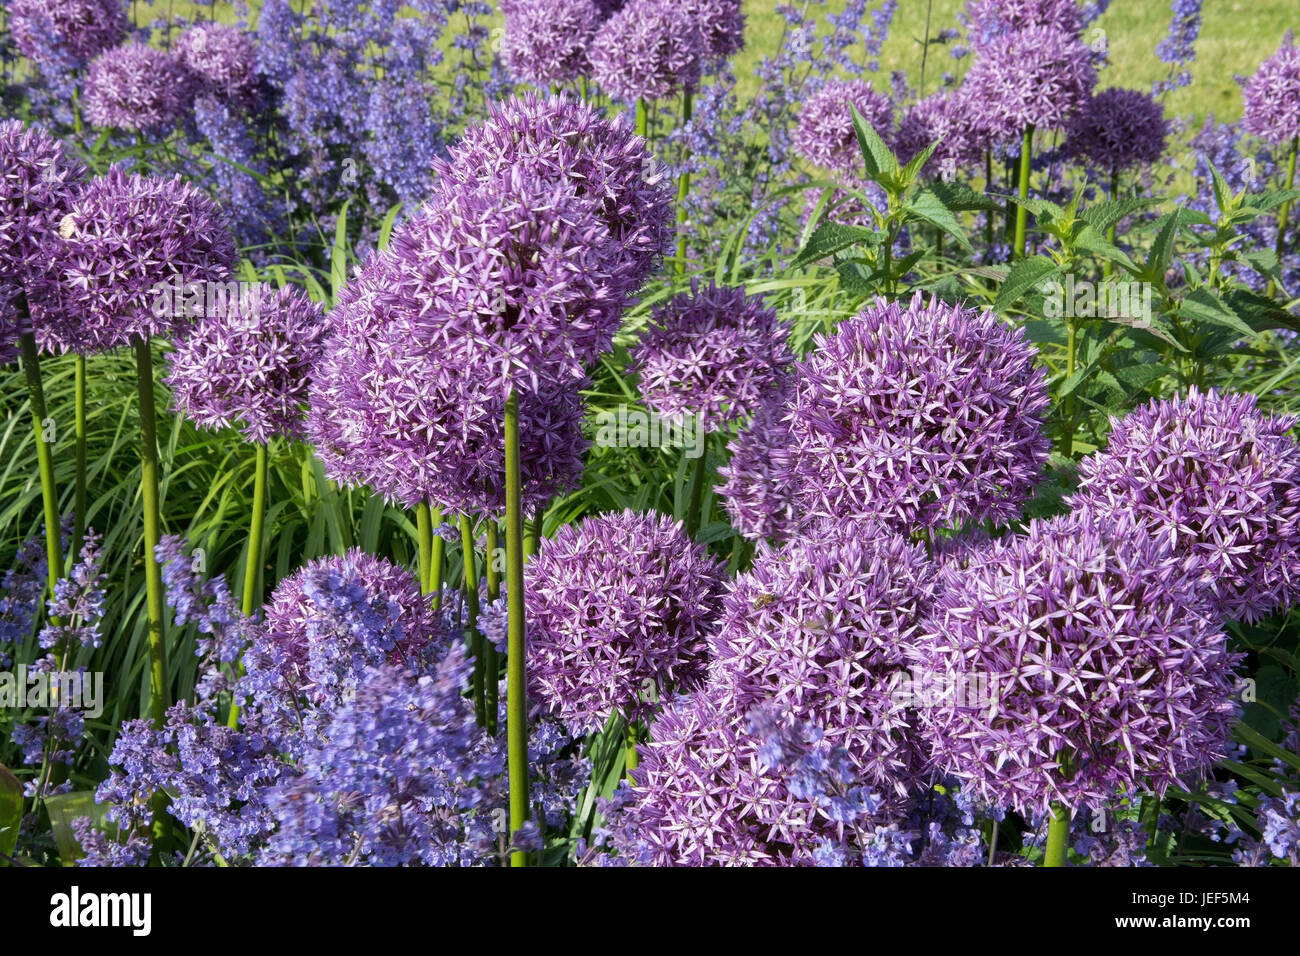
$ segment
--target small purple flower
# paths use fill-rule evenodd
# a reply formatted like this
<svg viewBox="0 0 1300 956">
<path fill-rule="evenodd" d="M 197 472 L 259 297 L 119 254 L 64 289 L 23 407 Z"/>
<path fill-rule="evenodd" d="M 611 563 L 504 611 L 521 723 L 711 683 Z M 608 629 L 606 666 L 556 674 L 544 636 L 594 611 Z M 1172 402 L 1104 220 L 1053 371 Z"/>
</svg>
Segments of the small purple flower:
<svg viewBox="0 0 1300 956">
<path fill-rule="evenodd" d="M 977 48 L 988 45 L 994 38 L 1029 27 L 1048 27 L 1071 36 L 1077 36 L 1083 28 L 1083 14 L 1076 0 L 969 0 L 964 18 L 969 22 L 971 39 Z"/>
<path fill-rule="evenodd" d="M 242 291 L 215 314 L 202 316 L 183 336 L 169 356 L 167 377 L 176 410 L 206 429 L 237 426 L 250 441 L 264 444 L 276 435 L 295 440 L 302 436 L 302 420 L 310 371 L 322 352 L 327 325 L 320 306 L 299 289 L 287 286 L 278 290 L 260 283 Z"/>
<path fill-rule="evenodd" d="M 126 3 L 122 0 L 10 0 L 7 6 L 9 26 L 20 53 L 32 62 L 47 66 L 67 69 L 82 66 L 100 53 L 118 45 L 125 39 L 129 28 Z"/>
<path fill-rule="evenodd" d="M 504 28 L 501 50 L 502 60 L 513 77 L 538 87 L 568 82 L 586 75 L 590 70 L 587 53 L 601 18 L 593 0 L 503 0 Z"/>
<path fill-rule="evenodd" d="M 1274 54 L 1265 60 L 1243 88 L 1244 107 L 1242 125 L 1245 131 L 1261 138 L 1275 146 L 1287 146 L 1300 135 L 1300 46 L 1284 45 Z"/>
<path fill-rule="evenodd" d="M 964 103 L 980 111 L 979 125 L 987 129 L 998 139 L 1017 138 L 1029 125 L 1039 129 L 1062 129 L 1089 100 L 1097 79 L 1091 51 L 1077 37 L 1049 27 L 1035 25 L 996 37 L 977 56 L 964 81 Z"/>
<path fill-rule="evenodd" d="M 1163 154 L 1169 130 L 1161 104 L 1152 96 L 1142 91 L 1113 87 L 1095 94 L 1075 118 L 1068 131 L 1067 152 L 1085 158 L 1103 170 L 1123 170 L 1157 162 Z"/>
<path fill-rule="evenodd" d="M 971 109 L 960 91 L 934 93 L 909 107 L 903 114 L 894 142 L 894 148 L 901 162 L 906 162 L 937 141 L 938 146 L 923 168 L 927 175 L 942 175 L 951 179 L 956 173 L 978 166 L 984 159 L 984 145 L 971 121 Z"/>
<path fill-rule="evenodd" d="M 257 84 L 257 50 L 252 38 L 234 26 L 210 22 L 191 25 L 176 40 L 174 52 L 196 82 L 198 92 L 230 101 L 249 102 L 255 95 Z"/>
<path fill-rule="evenodd" d="M 694 279 L 690 293 L 682 293 L 654 311 L 650 326 L 632 352 L 634 370 L 639 374 L 642 395 L 647 405 L 660 417 L 671 421 L 697 415 L 708 429 L 751 416 L 793 364 L 794 358 L 788 347 L 788 329 L 778 318 L 775 311 L 764 306 L 760 297 L 748 297 L 742 289 L 711 284 L 702 289 Z"/>
<path fill-rule="evenodd" d="M 553 539 L 544 540 L 526 570 L 528 638 L 532 693 L 575 732 L 597 731 L 614 712 L 632 720 L 644 719 L 656 710 L 659 697 L 672 689 L 693 690 L 704 677 L 706 638 L 719 613 L 724 567 L 687 536 L 680 524 L 664 516 L 629 511 L 584 519 L 580 524 L 563 526 Z"/>
<path fill-rule="evenodd" d="M 893 103 L 888 96 L 877 91 L 867 82 L 833 80 L 828 82 L 808 99 L 800 115 L 799 124 L 794 134 L 793 145 L 798 154 L 811 163 L 851 179 L 859 178 L 863 160 L 853 123 L 851 107 L 855 107 L 868 123 L 886 143 L 894 137 Z"/>
<path fill-rule="evenodd" d="M 694 87 L 700 78 L 706 50 L 698 23 L 687 5 L 673 0 L 631 0 L 622 9 L 607 20 L 597 32 L 589 53 L 594 81 L 610 96 L 626 103 L 662 100 L 685 88 Z"/>
<path fill-rule="evenodd" d="M 694 21 L 696 30 L 702 38 L 703 54 L 707 60 L 718 60 L 730 58 L 744 48 L 745 40 L 744 34 L 746 18 L 742 8 L 741 0 L 680 0 L 680 4 Z"/>
<path fill-rule="evenodd" d="M 0 120 L 0 276 L 0 309 L 9 310 L 11 298 L 39 273 L 49 244 L 58 238 L 59 230 L 85 171 L 81 165 L 67 155 L 63 145 L 43 129 L 25 126 L 18 120 Z M 0 342 L 0 349 L 10 340 L 6 335 Z"/>
<path fill-rule="evenodd" d="M 131 131 L 155 131 L 175 123 L 192 104 L 195 91 L 194 81 L 183 62 L 174 54 L 133 42 L 98 56 L 90 67 L 86 82 L 84 106 L 87 121 L 93 126 Z"/>
</svg>

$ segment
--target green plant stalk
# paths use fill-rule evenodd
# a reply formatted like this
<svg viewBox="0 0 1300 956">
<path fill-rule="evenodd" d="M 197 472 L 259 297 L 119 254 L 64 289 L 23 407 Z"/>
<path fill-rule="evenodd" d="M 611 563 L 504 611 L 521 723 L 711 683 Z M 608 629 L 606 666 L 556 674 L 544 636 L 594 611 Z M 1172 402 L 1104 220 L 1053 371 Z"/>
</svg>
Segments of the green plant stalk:
<svg viewBox="0 0 1300 956">
<path fill-rule="evenodd" d="M 625 774 L 630 781 L 632 773 L 639 765 L 639 759 L 637 747 L 638 743 L 638 729 L 635 721 L 628 721 L 626 727 L 626 745 Z"/>
<path fill-rule="evenodd" d="M 1066 863 L 1070 816 L 1068 809 L 1058 803 L 1052 803 L 1049 815 L 1049 825 L 1043 863 L 1043 867 L 1064 867 Z"/>
<path fill-rule="evenodd" d="M 477 624 L 479 613 L 479 582 L 474 545 L 473 524 L 467 515 L 461 514 L 460 525 L 464 572 L 463 577 L 463 587 L 466 604 L 466 633 L 467 643 L 475 659 L 473 678 L 473 693 L 476 717 L 479 726 L 486 726 L 484 651 L 485 641 L 478 631 Z"/>
<path fill-rule="evenodd" d="M 416 507 L 418 549 L 421 592 L 425 594 L 431 593 L 433 543 L 433 535 L 430 511 L 427 503 L 421 502 Z"/>
<path fill-rule="evenodd" d="M 44 431 L 47 414 L 38 354 L 33 332 L 27 331 L 21 335 L 22 362 L 29 392 L 38 462 L 38 470 L 41 483 L 47 564 L 47 584 L 49 596 L 53 596 L 56 584 L 63 570 L 63 559 L 61 549 L 61 528 L 50 445 L 45 440 Z M 20 320 L 26 324 L 26 309 L 25 298 L 19 297 Z"/>
<path fill-rule="evenodd" d="M 636 104 L 635 119 L 635 131 L 638 136 L 648 141 L 648 110 L 644 99 L 638 99 Z"/>
<path fill-rule="evenodd" d="M 506 533 L 508 626 L 507 631 L 507 739 L 511 835 L 519 830 L 529 818 L 529 788 L 527 758 L 527 720 L 525 668 L 524 571 L 522 492 L 521 480 L 519 402 L 517 393 L 512 392 L 507 401 L 504 420 L 506 483 Z M 511 855 L 511 867 L 528 866 L 528 854 L 516 850 Z"/>
<path fill-rule="evenodd" d="M 1112 166 L 1110 185 L 1110 201 L 1117 201 L 1119 185 L 1119 172 L 1117 167 Z M 1108 231 L 1108 240 L 1112 246 L 1116 244 L 1118 223 L 1113 223 Z M 1103 279 L 1109 279 L 1112 273 L 1113 265 L 1109 257 L 1103 264 Z"/>
<path fill-rule="evenodd" d="M 1028 210 L 1023 202 L 1029 198 L 1029 187 L 1034 127 L 1031 123 L 1026 128 L 1023 135 L 1018 181 L 1018 195 L 1021 201 L 1017 206 L 1015 221 L 1014 254 L 1015 259 L 1024 259 L 1027 246 L 1027 228 Z"/>
<path fill-rule="evenodd" d="M 1286 231 L 1292 205 L 1292 201 L 1286 200 L 1280 208 L 1278 215 L 1277 237 L 1275 251 L 1280 264 L 1285 246 Z M 1294 187 L 1297 164 L 1297 158 L 1300 153 L 1300 137 L 1295 137 L 1291 143 L 1284 188 L 1289 190 Z M 1270 298 L 1274 296 L 1276 289 L 1276 282 L 1271 280 L 1268 287 L 1267 293 Z"/>
<path fill-rule="evenodd" d="M 497 734 L 499 701 L 498 689 L 499 681 L 499 661 L 496 647 L 492 642 L 484 640 L 484 658 L 486 675 L 485 700 L 488 732 L 493 735 Z M 500 596 L 501 575 L 496 563 L 496 558 L 499 548 L 499 531 L 498 520 L 490 517 L 486 524 L 487 565 L 486 570 L 487 596 L 489 603 L 495 602 Z"/>
<path fill-rule="evenodd" d="M 707 444 L 696 459 L 692 473 L 685 525 L 688 536 L 693 537 L 699 529 L 701 522 L 701 514 L 704 489 L 707 482 L 706 468 L 707 458 Z"/>
<path fill-rule="evenodd" d="M 146 602 L 149 628 L 150 692 L 151 716 L 160 728 L 165 721 L 166 699 L 165 685 L 166 671 L 164 606 L 161 570 L 156 557 L 156 548 L 160 539 L 159 471 L 152 355 L 147 337 L 136 341 L 137 379 L 141 428 L 141 479 L 143 508 L 146 590 Z"/>
<path fill-rule="evenodd" d="M 675 266 L 676 276 L 685 276 L 687 261 L 687 237 L 686 230 L 687 212 L 686 203 L 689 195 L 691 176 L 688 170 L 680 174 L 678 185 L 677 208 L 677 256 Z M 691 122 L 693 115 L 693 89 L 688 85 L 683 92 L 682 122 L 685 127 Z"/>
<path fill-rule="evenodd" d="M 540 514 L 525 522 L 525 528 L 523 546 L 524 555 L 526 559 L 534 557 L 536 553 L 542 530 L 542 519 Z"/>
<path fill-rule="evenodd" d="M 1076 319 L 1067 318 L 1067 351 L 1066 380 L 1067 384 L 1075 374 L 1077 362 L 1077 334 L 1078 328 Z M 1072 457 L 1076 410 L 1075 395 L 1073 390 L 1066 398 L 1065 407 L 1066 427 L 1065 431 L 1063 452 L 1066 457 Z"/>
<path fill-rule="evenodd" d="M 75 463 L 74 528 L 68 564 L 75 564 L 79 557 L 86 527 L 87 468 L 86 413 L 86 357 L 78 352 L 74 360 L 74 388 L 75 442 L 76 446 Z"/>
<path fill-rule="evenodd" d="M 251 617 L 259 601 L 258 578 L 263 559 L 262 544 L 266 511 L 267 467 L 268 450 L 265 443 L 257 442 L 255 446 L 255 467 L 252 509 L 250 520 L 243 588 L 241 596 L 241 613 L 247 618 Z M 239 702 L 237 698 L 232 701 L 226 724 L 231 728 L 237 728 L 241 710 Z M 243 665 L 241 661 L 235 666 L 239 677 L 245 673 Z"/>
<path fill-rule="evenodd" d="M 993 210 L 986 210 L 985 235 L 986 246 L 991 249 L 994 243 L 995 229 Z M 985 159 L 985 170 L 986 176 L 985 191 L 986 195 L 991 193 L 993 182 L 992 150 L 987 149 Z"/>
</svg>

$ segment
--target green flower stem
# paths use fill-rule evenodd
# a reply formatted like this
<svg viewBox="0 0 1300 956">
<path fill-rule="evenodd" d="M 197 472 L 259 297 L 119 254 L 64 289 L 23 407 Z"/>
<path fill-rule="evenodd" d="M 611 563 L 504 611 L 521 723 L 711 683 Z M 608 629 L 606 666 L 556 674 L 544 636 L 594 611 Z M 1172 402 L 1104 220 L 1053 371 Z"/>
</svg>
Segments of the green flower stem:
<svg viewBox="0 0 1300 956">
<path fill-rule="evenodd" d="M 241 605 L 241 611 L 245 618 L 251 617 L 259 601 L 258 578 L 263 559 L 262 543 L 266 506 L 267 468 L 267 446 L 259 441 L 255 446 L 255 467 L 253 497 Z M 233 729 L 238 727 L 241 707 L 237 699 L 232 702 L 226 725 Z M 236 664 L 237 675 L 242 677 L 245 672 L 242 661 Z"/>
<path fill-rule="evenodd" d="M 1059 803 L 1053 803 L 1050 810 L 1048 835 L 1043 863 L 1043 867 L 1062 867 L 1066 866 L 1068 837 L 1070 822 L 1070 811 Z"/>
<path fill-rule="evenodd" d="M 521 483 L 519 403 L 517 394 L 512 392 L 507 402 L 504 420 L 506 479 L 506 531 L 508 631 L 507 646 L 507 736 L 511 835 L 519 830 L 529 818 L 529 788 L 527 758 L 527 720 L 525 670 L 524 570 L 522 490 Z M 527 853 L 516 851 L 511 854 L 511 867 L 528 866 Z"/>
<path fill-rule="evenodd" d="M 45 440 L 44 430 L 47 414 L 38 354 L 33 332 L 27 331 L 21 335 L 22 362 L 28 386 L 41 484 L 47 558 L 47 584 L 49 596 L 53 597 L 55 585 L 64 569 L 61 548 L 61 529 L 50 445 Z M 19 297 L 20 321 L 26 323 L 25 298 Z"/>
<path fill-rule="evenodd" d="M 678 185 L 677 208 L 677 257 L 675 267 L 676 276 L 685 276 L 687 261 L 687 238 L 686 231 L 687 211 L 686 204 L 689 194 L 691 175 L 687 169 L 680 174 Z M 693 89 L 688 86 L 683 93 L 682 123 L 684 127 L 691 122 L 693 115 Z M 688 151 L 683 149 L 683 162 L 687 157 Z"/>
<path fill-rule="evenodd" d="M 1288 222 L 1293 202 L 1286 200 L 1279 209 L 1276 245 L 1275 249 L 1279 263 L 1282 259 L 1284 248 Z M 1284 188 L 1289 190 L 1294 187 L 1297 164 L 1297 158 L 1300 153 L 1300 136 L 1292 139 L 1289 154 L 1287 173 Z M 1271 280 L 1268 287 L 1267 293 L 1270 298 L 1276 293 L 1276 282 Z"/>
<path fill-rule="evenodd" d="M 87 468 L 86 417 L 86 359 L 84 355 L 77 353 L 74 360 L 75 420 L 75 464 L 74 528 L 68 564 L 74 564 L 79 557 L 86 526 Z"/>
<path fill-rule="evenodd" d="M 699 529 L 701 522 L 701 514 L 704 489 L 707 483 L 706 465 L 707 461 L 707 445 L 695 461 L 690 486 L 690 491 L 685 523 L 687 534 L 693 537 Z"/>
<path fill-rule="evenodd" d="M 484 640 L 484 657 L 486 677 L 485 702 L 488 730 L 493 736 L 497 733 L 499 702 L 498 690 L 499 680 L 499 664 L 496 646 L 490 641 Z M 498 521 L 491 517 L 486 524 L 486 539 L 487 557 L 486 561 L 487 597 L 490 604 L 500 598 L 501 574 L 496 562 L 496 558 L 499 548 L 499 530 Z"/>
<path fill-rule="evenodd" d="M 479 611 L 479 578 L 476 561 L 473 525 L 469 517 L 463 513 L 460 518 L 460 526 L 463 557 L 463 587 L 466 605 L 466 635 L 467 643 L 475 659 L 473 678 L 473 693 L 477 723 L 486 727 L 484 653 L 484 640 L 477 630 Z"/>
<path fill-rule="evenodd" d="M 1077 364 L 1077 339 L 1078 325 L 1076 319 L 1068 318 L 1066 322 L 1067 326 L 1067 348 L 1066 383 L 1074 376 Z M 1064 412 L 1066 419 L 1066 426 L 1063 447 L 1063 452 L 1066 457 L 1072 456 L 1076 413 L 1075 396 L 1073 390 L 1070 395 L 1066 397 Z"/>
<path fill-rule="evenodd" d="M 536 554 L 542 530 L 542 517 L 538 515 L 525 523 L 525 528 L 523 546 L 524 555 L 526 559 L 531 558 Z"/>
<path fill-rule="evenodd" d="M 156 548 L 160 540 L 159 471 L 152 355 L 147 337 L 136 341 L 137 378 L 141 427 L 141 476 L 143 507 L 146 588 L 149 640 L 151 715 L 160 728 L 164 722 L 167 703 L 165 690 L 166 672 L 164 605 L 161 569 L 156 558 Z"/>
<path fill-rule="evenodd" d="M 648 129 L 648 111 L 646 103 L 643 99 L 638 99 L 636 104 L 635 121 L 635 130 L 637 135 L 644 139 L 648 139 L 647 131 Z"/>
<path fill-rule="evenodd" d="M 987 248 L 991 250 L 994 244 L 995 229 L 994 214 L 992 210 L 986 211 L 985 240 Z M 985 171 L 986 177 L 985 194 L 991 193 L 993 182 L 992 149 L 988 149 L 985 155 Z"/>
<path fill-rule="evenodd" d="M 1110 198 L 1112 202 L 1118 200 L 1119 182 L 1119 169 L 1113 166 L 1111 171 L 1110 188 Z M 1112 273 L 1113 264 L 1109 258 L 1103 264 L 1103 279 L 1109 279 Z M 1108 229 L 1108 240 L 1111 245 L 1115 244 L 1117 236 L 1117 222 Z"/>
<path fill-rule="evenodd" d="M 628 721 L 626 727 L 626 745 L 625 774 L 630 781 L 632 777 L 632 772 L 639 766 L 639 759 L 637 747 L 638 743 L 638 729 L 635 721 Z"/>
<path fill-rule="evenodd" d="M 1034 127 L 1031 123 L 1026 128 L 1023 136 L 1018 179 L 1018 194 L 1021 201 L 1017 206 L 1015 222 L 1014 255 L 1015 259 L 1024 259 L 1027 245 L 1027 227 L 1028 211 L 1023 201 L 1028 200 Z"/>
</svg>

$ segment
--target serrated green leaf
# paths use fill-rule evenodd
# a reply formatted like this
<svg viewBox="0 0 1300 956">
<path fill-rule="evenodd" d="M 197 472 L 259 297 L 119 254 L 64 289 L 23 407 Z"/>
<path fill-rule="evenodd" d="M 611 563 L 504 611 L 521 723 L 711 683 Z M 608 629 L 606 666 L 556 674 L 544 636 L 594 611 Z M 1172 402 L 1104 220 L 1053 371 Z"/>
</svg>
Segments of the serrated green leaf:
<svg viewBox="0 0 1300 956">
<path fill-rule="evenodd" d="M 941 140 L 937 140 L 911 158 L 903 169 L 900 178 L 904 188 L 913 184 L 919 176 L 923 167 L 941 143 Z"/>
<path fill-rule="evenodd" d="M 1214 164 L 1209 164 L 1216 204 L 1221 213 L 1228 214 L 1236 205 L 1234 196 L 1230 188 Z"/>
<path fill-rule="evenodd" d="M 878 182 L 897 173 L 898 169 L 898 159 L 877 132 L 872 127 L 854 104 L 850 104 L 852 112 L 853 124 L 864 159 L 868 178 Z"/>
<path fill-rule="evenodd" d="M 1023 294 L 1048 278 L 1061 273 L 1061 269 L 1055 262 L 1044 256 L 1036 255 L 1018 261 L 1012 265 L 1005 281 L 999 289 L 993 307 L 996 312 L 1003 312 L 1021 298 Z"/>
<path fill-rule="evenodd" d="M 1118 200 L 1113 200 L 1097 204 L 1085 209 L 1080 213 L 1080 217 L 1092 225 L 1098 232 L 1105 233 L 1114 225 L 1136 212 L 1153 205 L 1159 204 L 1162 200 L 1157 197 L 1136 197 Z"/>
<path fill-rule="evenodd" d="M 861 245 L 876 246 L 883 240 L 883 234 L 866 227 L 842 225 L 835 223 L 827 223 L 817 228 L 808 242 L 791 263 L 790 268 L 797 269 L 830 257 L 854 246 Z"/>
<path fill-rule="evenodd" d="M 1233 330 L 1241 335 L 1252 337 L 1257 333 L 1245 322 L 1225 303 L 1205 286 L 1192 292 L 1179 304 L 1178 311 L 1181 317 L 1197 322 L 1203 322 Z"/>
<path fill-rule="evenodd" d="M 1268 211 L 1276 208 L 1286 202 L 1300 199 L 1300 190 L 1290 189 L 1272 189 L 1255 194 L 1251 194 L 1245 197 L 1245 203 L 1261 211 Z"/>
<path fill-rule="evenodd" d="M 1183 209 L 1176 209 L 1159 220 L 1159 229 L 1148 256 L 1145 272 L 1150 281 L 1163 283 L 1165 274 L 1172 256 L 1175 240 L 1182 221 Z"/>
<path fill-rule="evenodd" d="M 910 214 L 937 227 L 956 240 L 963 249 L 973 253 L 973 249 L 959 222 L 954 215 L 944 204 L 942 199 L 931 188 L 927 187 L 918 191 L 905 203 L 904 208 Z"/>
<path fill-rule="evenodd" d="M 1004 206 L 981 193 L 977 192 L 964 183 L 939 180 L 929 184 L 929 189 L 938 196 L 946 208 L 953 211 L 1002 211 Z"/>
<path fill-rule="evenodd" d="M 1090 224 L 1086 224 L 1072 239 L 1074 249 L 1090 253 L 1101 258 L 1115 263 L 1132 272 L 1137 272 L 1137 266 L 1123 250 L 1113 244 L 1101 233 Z"/>
</svg>

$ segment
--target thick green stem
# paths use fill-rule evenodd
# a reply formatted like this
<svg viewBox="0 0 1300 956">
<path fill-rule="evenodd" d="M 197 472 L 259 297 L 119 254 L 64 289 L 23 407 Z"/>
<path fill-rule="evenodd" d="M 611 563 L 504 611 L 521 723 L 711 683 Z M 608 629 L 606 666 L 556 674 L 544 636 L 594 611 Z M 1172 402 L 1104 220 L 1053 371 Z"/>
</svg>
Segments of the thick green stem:
<svg viewBox="0 0 1300 956">
<path fill-rule="evenodd" d="M 1073 453 L 1073 440 L 1074 440 L 1076 408 L 1074 390 L 1066 398 L 1064 412 L 1066 423 L 1063 445 L 1063 452 L 1066 457 L 1070 457 Z M 1077 362 L 1077 335 L 1078 327 L 1077 320 L 1073 318 L 1067 318 L 1067 350 L 1066 383 L 1069 383 L 1075 374 Z"/>
<path fill-rule="evenodd" d="M 701 449 L 693 467 L 686 517 L 686 530 L 688 535 L 693 537 L 699 529 L 701 522 L 701 514 L 704 489 L 707 483 L 706 467 L 707 457 L 707 447 Z"/>
<path fill-rule="evenodd" d="M 1283 256 L 1288 222 L 1292 205 L 1292 201 L 1288 200 L 1281 205 L 1278 215 L 1277 235 L 1275 251 L 1280 264 Z M 1284 188 L 1288 190 L 1292 189 L 1294 185 L 1297 166 L 1297 158 L 1300 153 L 1300 137 L 1295 137 L 1291 142 L 1287 171 Z M 1268 296 L 1272 297 L 1276 290 L 1276 282 L 1271 280 L 1268 289 Z"/>
<path fill-rule="evenodd" d="M 86 357 L 76 353 L 74 361 L 74 383 L 75 441 L 76 445 L 75 464 L 74 531 L 69 555 L 71 563 L 75 563 L 79 558 L 86 527 L 87 468 L 86 417 Z"/>
<path fill-rule="evenodd" d="M 689 170 L 684 170 L 679 176 L 677 203 L 677 257 L 675 267 L 676 275 L 681 276 L 685 275 L 687 262 L 687 236 L 686 232 L 687 208 L 691 177 Z M 684 127 L 691 122 L 693 115 L 693 89 L 688 86 L 683 93 L 683 107 L 682 118 Z M 689 159 L 689 150 L 683 149 L 683 164 Z"/>
<path fill-rule="evenodd" d="M 1113 166 L 1111 171 L 1110 190 L 1110 201 L 1117 201 L 1119 186 L 1119 169 Z M 1109 279 L 1112 273 L 1112 261 L 1108 258 L 1103 264 L 1103 279 Z M 1117 237 L 1117 223 L 1111 225 L 1108 231 L 1108 240 L 1113 247 Z"/>
<path fill-rule="evenodd" d="M 263 557 L 262 545 L 266 506 L 267 466 L 267 446 L 259 441 L 255 446 L 255 468 L 252 503 L 241 604 L 241 611 L 245 618 L 251 617 L 260 600 L 258 584 Z M 237 728 L 241 710 L 239 699 L 234 699 L 226 723 L 231 728 Z M 244 673 L 244 667 L 241 661 L 237 666 L 237 672 L 241 677 Z"/>
<path fill-rule="evenodd" d="M 460 525 L 463 559 L 463 588 L 466 605 L 466 638 L 469 648 L 474 655 L 473 690 L 476 717 L 479 726 L 486 726 L 484 654 L 483 646 L 485 642 L 477 628 L 479 612 L 479 579 L 475 554 L 473 524 L 467 515 L 461 514 Z"/>
<path fill-rule="evenodd" d="M 525 665 L 524 572 L 522 490 L 521 481 L 519 403 L 517 394 L 512 393 L 507 402 L 504 421 L 506 480 L 506 546 L 507 568 L 506 582 L 508 615 L 507 646 L 507 736 L 511 835 L 519 830 L 529 819 L 529 788 L 527 758 L 527 720 Z M 528 855 L 520 850 L 511 853 L 511 867 L 528 866 Z"/>
<path fill-rule="evenodd" d="M 626 744 L 625 775 L 631 780 L 633 771 L 639 766 L 639 760 L 637 747 L 638 743 L 638 729 L 635 721 L 628 721 L 626 728 Z"/>
<path fill-rule="evenodd" d="M 420 581 L 422 594 L 431 594 L 433 543 L 433 532 L 430 511 L 427 503 L 421 502 L 416 507 L 417 529 Z"/>
<path fill-rule="evenodd" d="M 644 139 L 648 139 L 648 110 L 647 105 L 643 99 L 638 99 L 636 104 L 635 121 L 635 130 L 637 135 Z"/>
<path fill-rule="evenodd" d="M 985 242 L 990 254 L 994 244 L 995 230 L 994 214 L 992 210 L 985 211 L 986 218 L 985 227 Z M 985 170 L 986 176 L 985 193 L 990 194 L 993 187 L 993 175 L 992 150 L 988 149 L 985 155 Z"/>
<path fill-rule="evenodd" d="M 61 545 L 61 530 L 50 443 L 45 440 L 47 414 L 38 353 L 33 333 L 29 330 L 21 334 L 22 362 L 28 386 L 38 461 L 38 470 L 41 483 L 47 559 L 47 578 L 48 596 L 53 596 L 56 583 L 63 572 L 63 561 Z M 20 308 L 25 312 L 25 299 L 19 298 Z"/>
<path fill-rule="evenodd" d="M 155 551 L 160 539 L 159 471 L 152 356 L 148 340 L 142 339 L 136 342 L 137 378 L 141 427 L 141 483 L 142 487 L 147 611 L 149 627 L 149 635 L 151 716 L 160 728 L 165 721 L 166 700 L 165 625 L 162 575 Z"/>
<path fill-rule="evenodd" d="M 1062 867 L 1066 866 L 1068 837 L 1070 822 L 1070 811 L 1058 803 L 1053 803 L 1049 815 L 1049 826 L 1043 863 L 1043 867 Z"/>
<path fill-rule="evenodd" d="M 1026 128 L 1023 136 L 1018 179 L 1018 195 L 1021 201 L 1017 206 L 1015 223 L 1014 256 L 1018 259 L 1024 259 L 1027 246 L 1027 228 L 1028 210 L 1025 203 L 1029 196 L 1029 188 L 1034 127 L 1031 123 Z"/>
<path fill-rule="evenodd" d="M 499 692 L 499 663 L 496 645 L 484 639 L 484 667 L 486 675 L 485 694 L 485 703 L 487 719 L 487 728 L 490 734 L 495 735 L 498 728 Z M 499 550 L 499 526 L 496 518 L 489 518 L 486 524 L 486 544 L 487 564 L 486 569 L 487 599 L 490 604 L 499 599 L 501 582 L 501 572 L 497 565 L 497 557 Z"/>
</svg>

